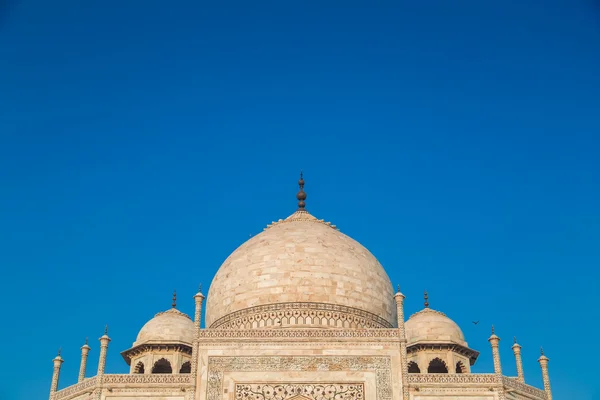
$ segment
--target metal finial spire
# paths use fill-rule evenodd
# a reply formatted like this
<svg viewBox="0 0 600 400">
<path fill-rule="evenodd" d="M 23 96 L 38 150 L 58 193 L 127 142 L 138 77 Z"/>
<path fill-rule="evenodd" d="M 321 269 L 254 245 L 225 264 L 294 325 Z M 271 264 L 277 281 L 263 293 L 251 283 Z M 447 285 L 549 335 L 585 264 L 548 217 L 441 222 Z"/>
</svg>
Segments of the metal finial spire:
<svg viewBox="0 0 600 400">
<path fill-rule="evenodd" d="M 174 290 L 172 301 L 172 308 L 176 308 L 176 290 Z"/>
<path fill-rule="evenodd" d="M 496 334 L 495 333 L 495 329 L 493 324 L 492 326 L 492 335 Z"/>
<path fill-rule="evenodd" d="M 88 345 L 89 343 L 89 338 L 87 337 L 86 336 L 85 345 Z"/>
<path fill-rule="evenodd" d="M 198 292 L 201 293 L 202 291 L 202 284 L 200 283 L 198 288 Z"/>
<path fill-rule="evenodd" d="M 427 291 L 425 291 L 424 294 L 424 300 L 425 302 L 424 301 L 425 308 L 429 308 L 428 295 Z"/>
<path fill-rule="evenodd" d="M 397 291 L 399 294 L 400 290 L 400 286 L 398 283 L 397 287 Z"/>
<path fill-rule="evenodd" d="M 515 335 L 514 338 L 514 344 L 517 344 L 517 340 Z"/>
<path fill-rule="evenodd" d="M 546 355 L 544 353 L 543 347 L 540 347 L 541 355 L 542 356 Z"/>
<path fill-rule="evenodd" d="M 300 178 L 298 182 L 299 186 L 299 191 L 296 196 L 298 200 L 298 211 L 305 211 L 305 201 L 307 197 L 306 193 L 304 191 L 304 183 L 303 174 L 301 170 L 300 174 Z"/>
<path fill-rule="evenodd" d="M 105 326 L 104 335 L 106 335 L 108 334 L 108 325 Z"/>
<path fill-rule="evenodd" d="M 57 355 L 59 358 L 61 356 L 62 348 L 63 347 L 59 347 Z"/>
</svg>

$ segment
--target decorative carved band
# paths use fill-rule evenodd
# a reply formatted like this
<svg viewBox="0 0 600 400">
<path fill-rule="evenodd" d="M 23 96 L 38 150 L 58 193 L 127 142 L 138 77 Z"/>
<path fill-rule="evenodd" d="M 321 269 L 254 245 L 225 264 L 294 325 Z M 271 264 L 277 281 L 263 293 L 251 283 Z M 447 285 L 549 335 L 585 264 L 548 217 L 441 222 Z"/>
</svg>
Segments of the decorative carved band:
<svg viewBox="0 0 600 400">
<path fill-rule="evenodd" d="M 126 363 L 130 365 L 133 358 L 141 354 L 149 352 L 170 351 L 192 355 L 192 348 L 190 345 L 181 343 L 166 344 L 150 343 L 146 343 L 144 344 L 138 345 L 122 352 L 121 354 Z"/>
<path fill-rule="evenodd" d="M 57 400 L 61 399 L 62 400 L 70 398 L 75 397 L 89 391 L 93 390 L 96 384 L 96 377 L 91 377 L 93 378 L 88 378 L 81 382 L 56 392 L 54 399 Z"/>
<path fill-rule="evenodd" d="M 340 338 L 351 338 L 356 339 L 365 338 L 371 340 L 401 340 L 398 329 L 318 329 L 281 329 L 259 330 L 235 330 L 213 329 L 204 329 L 199 332 L 199 340 L 214 339 L 280 339 L 284 340 L 291 339 L 316 339 L 321 338 L 325 339 Z"/>
<path fill-rule="evenodd" d="M 494 374 L 408 374 L 408 383 L 412 385 L 419 384 L 457 384 L 461 385 L 466 384 L 497 384 L 496 377 Z"/>
<path fill-rule="evenodd" d="M 187 384 L 191 383 L 192 378 L 190 374 L 109 374 L 103 376 L 103 384 L 178 384 Z"/>
<path fill-rule="evenodd" d="M 521 382 L 516 379 L 517 378 L 502 377 L 502 382 L 506 389 L 512 389 L 526 394 L 531 395 L 539 399 L 546 399 L 547 397 L 545 391 L 531 386 Z"/>
<path fill-rule="evenodd" d="M 313 384 L 283 383 L 265 384 L 237 384 L 235 390 L 235 398 L 238 400 L 286 400 L 297 396 L 301 396 L 307 399 L 314 400 L 360 400 L 364 399 L 364 387 L 362 383 L 323 383 Z"/>
<path fill-rule="evenodd" d="M 256 306 L 233 312 L 219 319 L 211 324 L 210 328 L 223 329 L 252 329 L 266 327 L 277 327 L 299 325 L 313 325 L 329 327 L 358 329 L 365 328 L 393 328 L 392 324 L 379 316 L 360 309 L 334 304 L 306 302 L 290 302 Z"/>
<path fill-rule="evenodd" d="M 243 372 L 250 371 L 255 372 L 288 371 L 369 371 L 375 374 L 376 400 L 392 400 L 392 385 L 391 362 L 390 357 L 376 356 L 350 356 L 346 357 L 338 356 L 268 356 L 246 357 L 208 357 L 208 377 L 207 400 L 221 400 L 223 391 L 224 379 L 224 372 L 238 371 Z M 271 400 L 263 397 L 253 397 L 248 400 Z M 245 398 L 235 397 L 240 400 Z"/>
</svg>

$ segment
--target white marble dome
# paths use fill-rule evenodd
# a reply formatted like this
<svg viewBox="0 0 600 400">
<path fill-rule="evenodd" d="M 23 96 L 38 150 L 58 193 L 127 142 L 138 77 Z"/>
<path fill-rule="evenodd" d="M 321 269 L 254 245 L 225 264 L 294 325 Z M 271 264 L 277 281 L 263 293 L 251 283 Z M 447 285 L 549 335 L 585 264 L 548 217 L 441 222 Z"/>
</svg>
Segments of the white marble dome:
<svg viewBox="0 0 600 400">
<path fill-rule="evenodd" d="M 457 324 L 443 313 L 426 307 L 426 308 L 412 315 L 405 324 L 406 335 L 408 344 L 423 343 L 444 343 L 446 344 L 451 343 L 458 344 L 468 348 L 463 332 Z"/>
<path fill-rule="evenodd" d="M 173 344 L 182 343 L 191 345 L 193 341 L 194 331 L 194 324 L 189 316 L 174 308 L 168 310 L 157 314 L 145 324 L 139 332 L 136 340 L 134 346 L 145 344 Z"/>
<path fill-rule="evenodd" d="M 361 244 L 340 232 L 332 225 L 314 217 L 306 211 L 299 210 L 286 219 L 270 224 L 265 231 L 253 237 L 243 244 L 228 257 L 217 272 L 208 292 L 206 311 L 206 327 L 279 327 L 303 325 L 318 325 L 330 327 L 391 327 L 397 325 L 394 294 L 389 277 L 376 258 Z"/>
</svg>

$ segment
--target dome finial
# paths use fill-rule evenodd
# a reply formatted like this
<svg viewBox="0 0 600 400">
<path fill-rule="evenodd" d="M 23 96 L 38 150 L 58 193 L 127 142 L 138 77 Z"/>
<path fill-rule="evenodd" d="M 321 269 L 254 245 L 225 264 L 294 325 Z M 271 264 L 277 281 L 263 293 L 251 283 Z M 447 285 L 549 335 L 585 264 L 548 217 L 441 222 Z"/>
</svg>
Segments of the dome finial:
<svg viewBox="0 0 600 400">
<path fill-rule="evenodd" d="M 107 335 L 108 333 L 108 325 L 105 325 L 104 335 Z"/>
<path fill-rule="evenodd" d="M 300 171 L 300 178 L 298 182 L 299 186 L 299 191 L 296 196 L 298 200 L 298 211 L 305 211 L 305 201 L 307 197 L 306 193 L 304 191 L 304 184 L 303 173 L 304 172 Z"/>
<path fill-rule="evenodd" d="M 176 290 L 174 290 L 172 301 L 172 308 L 176 308 Z"/>
<path fill-rule="evenodd" d="M 86 337 L 85 344 L 85 345 L 89 345 L 89 337 Z"/>
<path fill-rule="evenodd" d="M 517 340 L 515 335 L 514 338 L 514 344 L 517 344 Z"/>
<path fill-rule="evenodd" d="M 492 335 L 495 335 L 495 328 L 493 324 L 492 326 L 492 330 L 491 328 L 492 332 Z"/>
<path fill-rule="evenodd" d="M 544 352 L 543 347 L 540 347 L 541 356 L 545 356 Z"/>
<path fill-rule="evenodd" d="M 57 357 L 60 357 L 61 356 L 62 348 L 63 347 L 59 347 L 57 354 Z"/>
<path fill-rule="evenodd" d="M 424 294 L 424 302 L 425 308 L 429 308 L 428 295 L 427 291 L 425 291 Z"/>
</svg>

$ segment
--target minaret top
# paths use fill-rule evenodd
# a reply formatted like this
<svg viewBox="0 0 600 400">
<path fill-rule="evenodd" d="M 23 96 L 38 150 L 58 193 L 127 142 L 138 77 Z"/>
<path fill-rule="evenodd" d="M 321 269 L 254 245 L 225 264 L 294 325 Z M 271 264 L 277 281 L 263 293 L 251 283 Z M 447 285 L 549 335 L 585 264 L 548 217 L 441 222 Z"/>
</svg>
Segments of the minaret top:
<svg viewBox="0 0 600 400">
<path fill-rule="evenodd" d="M 298 200 L 298 211 L 305 211 L 305 201 L 307 197 L 306 193 L 304 191 L 304 183 L 303 174 L 301 170 L 300 174 L 300 178 L 298 182 L 299 186 L 299 191 L 296 196 Z"/>
</svg>

